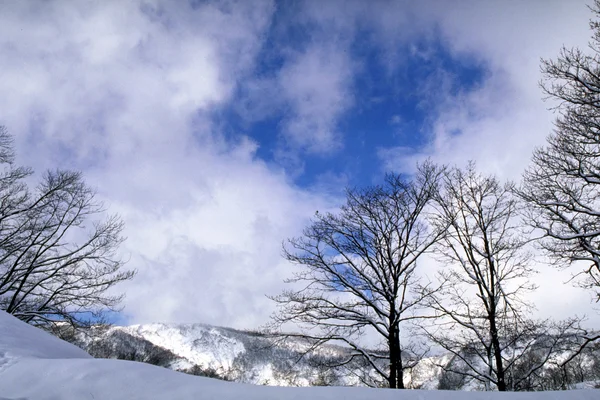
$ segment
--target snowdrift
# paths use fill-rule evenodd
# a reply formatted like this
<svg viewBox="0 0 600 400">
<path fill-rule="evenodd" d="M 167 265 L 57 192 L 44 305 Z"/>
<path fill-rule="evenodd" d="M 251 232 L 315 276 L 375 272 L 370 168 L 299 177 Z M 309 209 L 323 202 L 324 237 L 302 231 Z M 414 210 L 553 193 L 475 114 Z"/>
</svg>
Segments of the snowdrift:
<svg viewBox="0 0 600 400">
<path fill-rule="evenodd" d="M 323 400 L 335 399 L 366 400 L 371 399 L 384 400 L 401 398 L 407 400 L 495 400 L 499 399 L 522 400 L 591 400 L 600 399 L 600 390 L 579 390 L 560 392 L 525 393 L 463 392 L 429 391 L 404 391 L 400 397 L 398 391 L 385 389 L 319 387 L 309 388 L 288 388 L 257 386 L 226 382 L 183 374 L 151 365 L 127 361 L 100 359 L 94 359 L 82 350 L 0 311 L 0 400 L 64 399 L 68 400 L 95 399 L 127 400 L 136 399 L 154 399 L 201 400 L 205 399 L 234 400 L 244 399 Z"/>
</svg>

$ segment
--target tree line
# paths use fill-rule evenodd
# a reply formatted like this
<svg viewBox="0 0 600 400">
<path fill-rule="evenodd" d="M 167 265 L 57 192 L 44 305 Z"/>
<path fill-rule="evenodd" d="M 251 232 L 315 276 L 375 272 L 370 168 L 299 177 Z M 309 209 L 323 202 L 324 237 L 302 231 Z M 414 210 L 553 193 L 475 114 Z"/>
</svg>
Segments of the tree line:
<svg viewBox="0 0 600 400">
<path fill-rule="evenodd" d="M 568 268 L 575 273 L 573 282 L 590 291 L 600 300 L 600 22 L 590 22 L 593 33 L 589 53 L 576 48 L 562 48 L 557 60 L 542 60 L 542 91 L 556 103 L 557 119 L 545 145 L 536 149 L 520 183 L 502 182 L 496 177 L 478 172 L 473 162 L 463 168 L 423 162 L 411 178 L 398 174 L 388 174 L 384 183 L 366 188 L 351 188 L 346 191 L 346 202 L 337 212 L 317 213 L 300 236 L 286 241 L 283 251 L 286 259 L 299 267 L 289 282 L 291 288 L 272 298 L 278 306 L 269 329 L 277 331 L 289 323 L 303 328 L 300 333 L 285 336 L 299 336 L 311 341 L 313 349 L 333 341 L 341 342 L 355 351 L 337 366 L 361 359 L 375 372 L 370 383 L 395 388 L 404 388 L 406 375 L 427 352 L 427 345 L 413 338 L 421 336 L 428 342 L 451 353 L 454 361 L 441 365 L 446 370 L 477 381 L 488 390 L 523 390 L 535 375 L 558 354 L 569 354 L 563 365 L 572 360 L 600 337 L 583 329 L 577 316 L 565 321 L 534 320 L 527 294 L 536 289 L 533 251 L 540 248 L 557 268 Z M 381 349 L 375 351 L 362 345 L 360 338 L 370 331 L 381 339 Z M 434 277 L 426 277 L 422 271 L 432 258 L 441 264 Z M 596 0 L 593 12 L 600 16 L 600 2 Z M 530 357 L 534 347 L 537 357 Z"/>
</svg>

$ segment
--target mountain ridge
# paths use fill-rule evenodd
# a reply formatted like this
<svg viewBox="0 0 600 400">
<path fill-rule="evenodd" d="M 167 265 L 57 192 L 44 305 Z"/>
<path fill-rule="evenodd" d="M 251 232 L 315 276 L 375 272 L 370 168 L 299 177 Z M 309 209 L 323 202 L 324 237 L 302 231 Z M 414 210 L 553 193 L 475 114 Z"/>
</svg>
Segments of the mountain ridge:
<svg viewBox="0 0 600 400">
<path fill-rule="evenodd" d="M 328 366 L 340 361 L 349 355 L 351 349 L 331 344 L 324 345 L 314 352 L 304 355 L 308 343 L 299 338 L 292 338 L 285 341 L 276 341 L 274 336 L 262 332 L 245 330 L 199 323 L 170 324 L 166 323 L 152 323 L 126 326 L 95 326 L 66 338 L 97 358 L 114 358 L 140 361 L 191 374 L 244 383 L 275 386 L 364 386 L 367 382 L 372 385 L 375 377 L 374 371 L 357 361 L 345 367 L 333 368 Z M 455 361 L 449 353 L 440 356 L 423 358 L 413 369 L 407 371 L 405 384 L 408 388 L 482 390 L 478 382 L 455 373 L 445 372 L 441 366 Z M 587 370 L 568 382 L 572 386 L 581 381 L 600 380 L 600 357 L 592 352 L 585 360 Z M 548 367 L 539 378 L 549 381 L 543 385 L 556 389 L 566 388 L 554 383 L 559 372 Z"/>
</svg>

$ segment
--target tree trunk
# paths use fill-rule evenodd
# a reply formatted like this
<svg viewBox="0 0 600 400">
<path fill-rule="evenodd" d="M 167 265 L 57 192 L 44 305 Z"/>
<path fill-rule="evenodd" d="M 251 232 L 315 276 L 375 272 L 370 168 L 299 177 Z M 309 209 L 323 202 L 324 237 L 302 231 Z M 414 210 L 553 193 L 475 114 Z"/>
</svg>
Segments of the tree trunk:
<svg viewBox="0 0 600 400">
<path fill-rule="evenodd" d="M 497 383 L 497 387 L 499 391 L 506 391 L 507 389 L 505 379 L 505 372 L 503 366 L 501 350 L 496 323 L 495 315 L 490 315 L 490 330 L 495 361 L 496 367 Z"/>
<path fill-rule="evenodd" d="M 404 389 L 403 376 L 403 370 L 399 338 L 399 329 L 397 325 L 392 325 L 389 335 L 390 366 L 388 382 L 390 388 L 395 388 Z"/>
<path fill-rule="evenodd" d="M 404 383 L 403 380 L 403 366 L 400 347 L 399 342 L 399 336 L 397 339 L 398 349 L 397 370 L 397 379 L 398 381 L 397 388 L 401 389 L 405 389 Z"/>
</svg>

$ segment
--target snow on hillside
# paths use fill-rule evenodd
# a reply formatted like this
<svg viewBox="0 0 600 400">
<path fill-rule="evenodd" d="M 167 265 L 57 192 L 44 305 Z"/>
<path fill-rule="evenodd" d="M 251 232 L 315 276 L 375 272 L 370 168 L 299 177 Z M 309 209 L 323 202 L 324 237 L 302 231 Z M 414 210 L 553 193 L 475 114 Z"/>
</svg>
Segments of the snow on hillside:
<svg viewBox="0 0 600 400">
<path fill-rule="evenodd" d="M 215 327 L 199 324 L 177 325 L 154 324 L 136 325 L 126 327 L 115 327 L 114 329 L 120 330 L 133 336 L 145 339 L 156 345 L 169 350 L 176 355 L 188 360 L 191 368 L 195 365 L 200 365 L 206 368 L 222 369 L 226 370 L 231 368 L 236 357 L 245 350 L 243 343 L 224 334 Z"/>
<path fill-rule="evenodd" d="M 28 358 L 49 359 L 59 358 L 63 359 L 72 358 L 91 358 L 90 355 L 81 349 L 40 330 L 33 328 L 26 324 L 2 311 L 0 311 L 0 369 L 6 368 L 13 360 L 17 360 L 24 357 Z"/>
<path fill-rule="evenodd" d="M 347 349 L 337 346 L 324 346 L 315 353 L 303 358 L 301 356 L 308 343 L 298 339 L 284 343 L 275 343 L 268 337 L 263 334 L 201 324 L 156 324 L 151 324 L 122 327 L 116 326 L 108 328 L 96 327 L 84 334 L 80 334 L 72 341 L 98 358 L 117 358 L 148 362 L 175 370 L 216 377 L 244 383 L 285 386 L 340 385 L 352 385 L 357 383 L 356 376 L 342 376 L 339 372 L 316 367 L 313 362 L 320 357 L 325 357 L 330 360 L 343 357 Z"/>
<path fill-rule="evenodd" d="M 364 386 L 363 379 L 375 374 L 371 367 L 360 365 L 361 360 L 339 368 L 326 368 L 324 364 L 331 365 L 348 358 L 348 348 L 331 345 L 322 346 L 314 353 L 301 357 L 307 346 L 307 341 L 297 338 L 279 342 L 264 334 L 202 324 L 148 324 L 128 326 L 95 327 L 87 334 L 79 334 L 72 342 L 99 358 L 114 358 L 145 362 L 192 374 L 219 378 L 235 382 L 277 386 Z M 405 385 L 410 388 L 435 389 L 484 390 L 483 383 L 465 376 L 445 371 L 439 366 L 454 362 L 453 367 L 460 370 L 461 366 L 449 353 L 435 357 L 424 358 L 416 366 L 405 373 Z M 567 371 L 560 370 L 556 363 L 549 362 L 530 382 L 530 390 L 545 390 L 569 388 L 576 388 L 578 383 L 587 381 L 589 385 L 597 385 L 600 368 L 599 349 L 589 347 Z M 534 346 L 530 347 L 531 359 L 535 359 L 538 349 Z M 556 361 L 561 361 L 567 354 L 556 354 Z M 517 364 L 516 370 L 529 366 Z"/>
<path fill-rule="evenodd" d="M 383 400 L 399 398 L 399 391 L 384 389 L 318 387 L 320 388 L 289 388 L 258 386 L 226 382 L 183 374 L 151 365 L 129 361 L 94 359 L 78 348 L 24 323 L 0 310 L 0 399 L 38 400 L 51 399 L 79 400 L 83 399 L 140 400 L 164 399 L 193 400 L 217 399 L 222 400 L 267 400 L 271 399 L 294 400 L 308 399 L 315 400 L 342 399 L 357 400 Z M 529 393 L 459 392 L 404 390 L 401 397 L 406 400 L 496 400 L 500 399 L 519 400 L 591 400 L 600 398 L 600 390 L 581 390 L 558 392 Z"/>
</svg>

